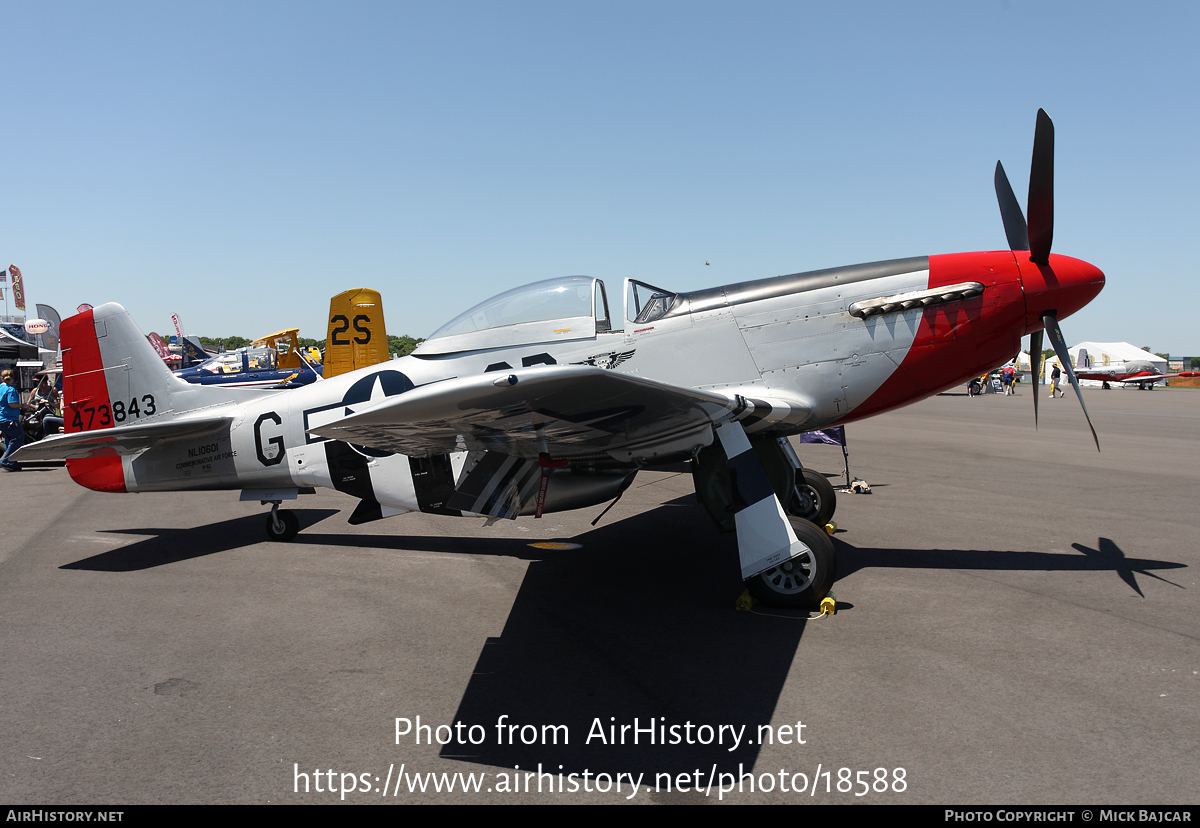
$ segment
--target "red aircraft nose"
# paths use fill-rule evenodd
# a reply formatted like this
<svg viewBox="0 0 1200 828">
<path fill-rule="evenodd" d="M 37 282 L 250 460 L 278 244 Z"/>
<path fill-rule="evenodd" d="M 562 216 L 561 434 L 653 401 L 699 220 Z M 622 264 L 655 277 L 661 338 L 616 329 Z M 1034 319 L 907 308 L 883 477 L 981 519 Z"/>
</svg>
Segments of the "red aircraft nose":
<svg viewBox="0 0 1200 828">
<path fill-rule="evenodd" d="M 1047 311 L 1054 311 L 1060 320 L 1082 308 L 1096 296 L 1104 286 L 1105 278 L 1103 272 L 1089 263 L 1075 258 L 1054 254 L 1049 254 L 1049 266 L 1030 262 L 1028 253 L 1016 252 L 1025 296 L 1026 310 L 1026 333 L 1043 328 L 1041 317 Z"/>
</svg>

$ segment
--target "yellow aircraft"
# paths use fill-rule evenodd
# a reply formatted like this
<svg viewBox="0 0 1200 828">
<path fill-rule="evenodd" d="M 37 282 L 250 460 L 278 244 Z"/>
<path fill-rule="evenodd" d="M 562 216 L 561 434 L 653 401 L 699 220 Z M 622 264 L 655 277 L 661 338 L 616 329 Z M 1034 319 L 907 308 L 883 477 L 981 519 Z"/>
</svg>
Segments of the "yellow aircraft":
<svg viewBox="0 0 1200 828">
<path fill-rule="evenodd" d="M 308 362 L 298 342 L 298 328 L 289 328 L 252 341 L 250 348 L 255 349 L 265 347 L 274 350 L 277 355 L 273 366 L 279 370 L 301 370 L 309 367 Z M 251 369 L 262 369 L 266 367 L 262 362 L 251 364 Z"/>
</svg>

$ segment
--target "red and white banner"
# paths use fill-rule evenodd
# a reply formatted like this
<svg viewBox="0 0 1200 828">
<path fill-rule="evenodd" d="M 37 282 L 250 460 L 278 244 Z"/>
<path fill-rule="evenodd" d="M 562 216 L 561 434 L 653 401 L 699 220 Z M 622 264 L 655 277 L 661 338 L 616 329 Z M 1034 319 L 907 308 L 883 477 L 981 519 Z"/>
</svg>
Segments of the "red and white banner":
<svg viewBox="0 0 1200 828">
<path fill-rule="evenodd" d="M 172 313 L 172 318 L 181 348 L 184 339 L 184 335 L 182 323 L 180 317 L 176 314 Z"/>
<path fill-rule="evenodd" d="M 167 345 L 157 333 L 152 332 L 147 336 L 150 342 L 160 357 L 167 361 L 172 361 L 172 356 Z"/>
</svg>

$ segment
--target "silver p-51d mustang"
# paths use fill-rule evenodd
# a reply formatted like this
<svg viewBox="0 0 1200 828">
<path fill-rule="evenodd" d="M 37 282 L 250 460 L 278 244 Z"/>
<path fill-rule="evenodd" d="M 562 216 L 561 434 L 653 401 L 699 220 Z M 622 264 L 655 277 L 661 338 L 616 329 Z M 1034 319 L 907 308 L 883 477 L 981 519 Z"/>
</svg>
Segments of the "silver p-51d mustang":
<svg viewBox="0 0 1200 828">
<path fill-rule="evenodd" d="M 77 483 L 108 492 L 241 488 L 244 498 L 273 503 L 267 533 L 278 541 L 292 538 L 299 522 L 279 504 L 315 486 L 331 487 L 358 499 L 351 524 L 412 511 L 505 518 L 597 505 L 619 496 L 642 467 L 689 460 L 699 498 L 720 528 L 736 532 L 743 579 L 758 599 L 791 606 L 812 605 L 826 594 L 836 573 L 833 545 L 818 527 L 831 516 L 832 490 L 820 475 L 804 473 L 786 437 L 883 412 L 928 397 L 1012 358 L 1029 332 L 1039 352 L 1043 326 L 1059 346 L 1058 320 L 1088 303 L 1104 285 L 1102 271 L 1081 260 L 1051 254 L 1053 132 L 1048 118 L 1039 112 L 1027 223 L 998 164 L 996 184 L 1011 250 L 910 258 L 775 277 L 693 292 L 678 292 L 626 278 L 619 303 L 600 279 L 573 275 L 512 290 L 477 305 L 440 328 L 411 355 L 293 390 L 273 392 L 188 384 L 173 377 L 122 307 L 110 303 L 70 318 L 62 324 L 67 433 L 23 448 L 17 460 L 62 457 Z"/>
</svg>

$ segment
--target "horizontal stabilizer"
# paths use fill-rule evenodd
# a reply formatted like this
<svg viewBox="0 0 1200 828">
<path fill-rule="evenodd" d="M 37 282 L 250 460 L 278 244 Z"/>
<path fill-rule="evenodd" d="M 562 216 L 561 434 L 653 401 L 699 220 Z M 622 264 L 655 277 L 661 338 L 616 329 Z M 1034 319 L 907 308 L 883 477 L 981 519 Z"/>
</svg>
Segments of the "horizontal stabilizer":
<svg viewBox="0 0 1200 828">
<path fill-rule="evenodd" d="M 38 442 L 25 445 L 12 457 L 17 462 L 76 459 L 90 457 L 135 454 L 162 441 L 203 436 L 230 427 L 232 417 L 212 417 L 200 419 L 177 420 L 121 426 L 99 430 L 49 436 Z"/>
</svg>

